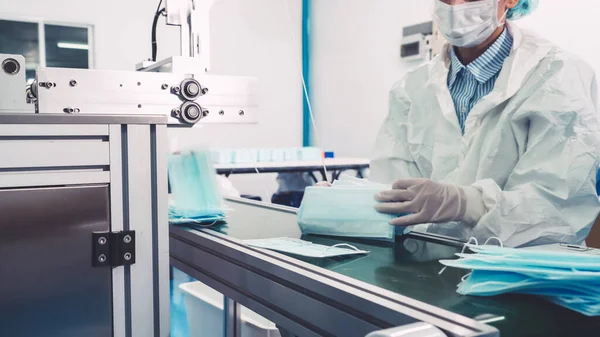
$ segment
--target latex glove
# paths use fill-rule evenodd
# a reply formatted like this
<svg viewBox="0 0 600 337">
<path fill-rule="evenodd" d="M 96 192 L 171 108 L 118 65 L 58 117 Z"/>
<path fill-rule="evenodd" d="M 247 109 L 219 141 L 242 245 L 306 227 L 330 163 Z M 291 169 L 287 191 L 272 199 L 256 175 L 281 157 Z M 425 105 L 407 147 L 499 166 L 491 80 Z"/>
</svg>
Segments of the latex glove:
<svg viewBox="0 0 600 337">
<path fill-rule="evenodd" d="M 323 182 L 319 182 L 314 186 L 321 187 L 330 187 L 333 185 L 327 181 L 321 181 Z"/>
<path fill-rule="evenodd" d="M 487 211 L 483 201 L 482 193 L 474 187 L 461 187 L 454 185 L 436 183 L 428 179 L 403 179 L 395 182 L 392 186 L 392 190 L 380 192 L 375 197 L 381 204 L 376 205 L 376 210 L 382 213 L 395 215 L 402 214 L 408 214 L 391 220 L 390 225 L 407 226 L 426 223 L 441 223 L 455 221 L 461 221 L 471 225 L 475 225 Z"/>
</svg>

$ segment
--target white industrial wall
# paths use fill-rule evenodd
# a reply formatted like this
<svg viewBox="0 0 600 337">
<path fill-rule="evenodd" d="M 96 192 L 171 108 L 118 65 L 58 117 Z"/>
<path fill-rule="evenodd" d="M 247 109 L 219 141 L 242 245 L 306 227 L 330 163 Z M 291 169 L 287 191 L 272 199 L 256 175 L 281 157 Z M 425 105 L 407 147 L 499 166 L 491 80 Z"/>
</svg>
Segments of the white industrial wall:
<svg viewBox="0 0 600 337">
<path fill-rule="evenodd" d="M 433 0 L 313 0 L 312 19 L 313 28 L 311 89 L 318 132 L 317 139 L 322 147 L 333 150 L 343 155 L 362 156 L 370 155 L 378 129 L 387 112 L 387 94 L 393 83 L 415 64 L 401 61 L 399 55 L 402 27 L 429 20 Z M 595 38 L 600 28 L 600 7 L 597 0 L 540 0 L 540 8 L 531 16 L 515 22 L 521 26 L 536 30 L 552 41 L 585 59 L 600 73 L 600 47 Z"/>
<path fill-rule="evenodd" d="M 406 71 L 418 63 L 401 61 L 399 54 L 403 26 L 428 21 L 432 0 L 312 0 L 311 93 L 317 129 L 317 141 L 322 148 L 335 151 L 336 155 L 369 157 L 373 147 L 375 136 L 387 112 L 387 99 L 389 89 Z"/>
<path fill-rule="evenodd" d="M 520 27 L 534 30 L 556 44 L 587 61 L 595 69 L 596 73 L 600 75 L 600 45 L 598 42 L 598 32 L 600 32 L 600 3 L 596 0 L 570 0 L 566 1 L 556 0 L 540 0 L 540 5 L 537 11 L 532 15 L 517 21 Z"/>
<path fill-rule="evenodd" d="M 213 7 L 211 21 L 212 68 L 216 73 L 258 77 L 260 81 L 259 97 L 260 105 L 259 125 L 211 125 L 198 130 L 179 130 L 171 133 L 172 138 L 177 137 L 179 147 L 204 144 L 220 147 L 300 146 L 302 142 L 302 90 L 299 75 L 301 71 L 301 42 L 292 38 L 292 34 L 299 38 L 301 30 L 301 0 L 289 0 L 291 16 L 287 14 L 284 0 L 218 0 Z M 90 24 L 94 26 L 95 68 L 107 70 L 134 70 L 136 63 L 151 56 L 150 36 L 152 19 L 159 0 L 22 0 L 0 0 L 0 18 L 5 19 L 27 18 L 58 22 Z M 262 176 L 233 176 L 232 181 L 243 192 L 260 194 L 264 197 L 275 189 L 274 175 Z M 158 59 L 179 54 L 179 28 L 166 26 L 162 18 L 158 30 Z"/>
</svg>

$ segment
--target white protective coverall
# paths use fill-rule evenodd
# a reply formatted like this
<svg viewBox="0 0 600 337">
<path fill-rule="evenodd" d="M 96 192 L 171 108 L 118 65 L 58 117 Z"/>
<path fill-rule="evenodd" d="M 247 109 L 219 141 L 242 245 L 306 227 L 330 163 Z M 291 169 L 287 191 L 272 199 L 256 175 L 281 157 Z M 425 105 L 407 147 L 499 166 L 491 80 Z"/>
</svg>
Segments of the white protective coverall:
<svg viewBox="0 0 600 337">
<path fill-rule="evenodd" d="M 600 210 L 600 202 L 595 191 L 595 179 L 600 157 L 600 125 L 598 117 L 596 80 L 593 69 L 584 62 L 537 36 L 510 24 L 509 30 L 514 38 L 513 50 L 507 59 L 492 92 L 478 102 L 468 116 L 463 136 L 447 84 L 449 68 L 448 46 L 433 61 L 410 72 L 390 91 L 389 114 L 378 136 L 371 166 L 371 180 L 387 184 L 402 178 L 428 178 L 437 182 L 476 187 L 481 192 L 487 212 L 474 226 L 460 223 L 414 225 L 411 230 L 429 232 L 464 239 L 475 237 L 481 242 L 496 235 L 508 246 L 515 247 L 560 242 L 582 244 Z"/>
</svg>

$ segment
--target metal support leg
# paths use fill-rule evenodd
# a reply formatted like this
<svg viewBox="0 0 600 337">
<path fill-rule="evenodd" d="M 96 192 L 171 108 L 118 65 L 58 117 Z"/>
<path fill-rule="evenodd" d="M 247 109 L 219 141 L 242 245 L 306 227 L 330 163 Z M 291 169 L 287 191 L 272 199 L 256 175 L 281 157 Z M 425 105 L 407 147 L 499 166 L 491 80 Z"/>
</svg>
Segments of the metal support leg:
<svg viewBox="0 0 600 337">
<path fill-rule="evenodd" d="M 298 337 L 296 336 L 279 326 L 276 326 L 278 329 L 280 333 L 281 337 Z"/>
<path fill-rule="evenodd" d="M 315 175 L 314 172 L 309 172 L 310 177 L 313 179 L 314 183 L 318 183 L 319 181 Z"/>
<path fill-rule="evenodd" d="M 241 324 L 240 313 L 241 309 L 238 303 L 224 296 L 224 320 L 225 326 L 224 333 L 224 337 L 241 337 Z"/>
</svg>

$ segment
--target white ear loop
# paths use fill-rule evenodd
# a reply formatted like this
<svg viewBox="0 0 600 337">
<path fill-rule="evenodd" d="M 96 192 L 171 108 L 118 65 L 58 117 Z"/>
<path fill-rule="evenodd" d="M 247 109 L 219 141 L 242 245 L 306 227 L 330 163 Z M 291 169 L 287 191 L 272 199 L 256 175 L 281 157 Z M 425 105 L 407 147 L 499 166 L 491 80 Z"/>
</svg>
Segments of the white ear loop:
<svg viewBox="0 0 600 337">
<path fill-rule="evenodd" d="M 495 240 L 499 243 L 499 247 L 503 247 L 503 243 L 501 239 L 497 237 L 491 237 L 487 239 L 484 243 L 484 245 L 488 245 L 489 242 L 493 240 Z"/>
<path fill-rule="evenodd" d="M 323 254 L 327 254 L 325 253 L 330 249 L 334 248 L 347 247 L 353 250 L 358 252 L 361 251 L 361 250 L 347 243 L 341 243 L 329 247 L 325 247 L 323 251 Z"/>
<path fill-rule="evenodd" d="M 468 246 L 471 245 L 471 242 L 474 242 L 474 245 L 479 246 L 478 241 L 475 237 L 471 237 L 463 246 L 462 250 L 461 250 L 460 254 L 463 254 Z M 490 237 L 485 241 L 483 245 L 488 245 L 489 241 L 496 240 L 501 248 L 502 246 L 503 248 L 503 243 L 501 239 L 497 237 Z M 437 275 L 440 275 L 446 270 L 447 266 L 444 266 Z M 471 274 L 470 273 L 463 278 L 463 282 L 466 277 Z"/>
<path fill-rule="evenodd" d="M 463 246 L 463 247 L 460 253 L 463 254 L 469 244 L 471 244 L 472 241 L 474 241 L 475 245 L 478 245 L 478 241 L 475 237 L 471 237 Z M 449 267 L 445 266 L 440 270 L 441 271 L 437 274 L 440 275 Z"/>
<path fill-rule="evenodd" d="M 194 223 L 194 225 L 204 228 L 209 228 L 218 223 L 220 221 L 218 220 L 213 222 L 209 224 L 201 222 L 202 221 L 196 220 L 191 219 Z"/>
</svg>

